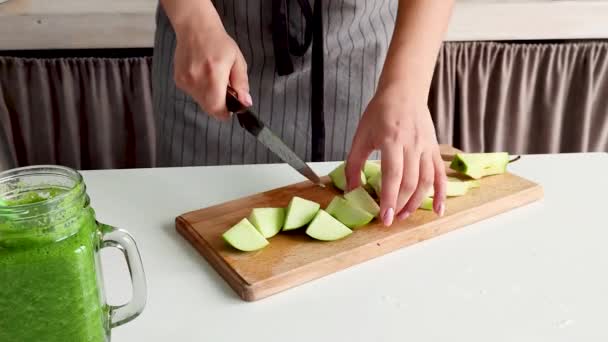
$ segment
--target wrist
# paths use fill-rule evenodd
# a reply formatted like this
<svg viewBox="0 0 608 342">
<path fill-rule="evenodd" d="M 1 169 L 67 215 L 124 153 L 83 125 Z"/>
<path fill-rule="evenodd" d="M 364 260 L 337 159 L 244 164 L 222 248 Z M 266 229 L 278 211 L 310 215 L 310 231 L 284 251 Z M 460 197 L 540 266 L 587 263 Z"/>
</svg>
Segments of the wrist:
<svg viewBox="0 0 608 342">
<path fill-rule="evenodd" d="M 210 0 L 161 0 L 161 3 L 170 21 L 177 36 L 189 35 L 193 32 L 201 33 L 205 33 L 210 31 L 223 30 L 223 25 L 215 8 Z"/>
</svg>

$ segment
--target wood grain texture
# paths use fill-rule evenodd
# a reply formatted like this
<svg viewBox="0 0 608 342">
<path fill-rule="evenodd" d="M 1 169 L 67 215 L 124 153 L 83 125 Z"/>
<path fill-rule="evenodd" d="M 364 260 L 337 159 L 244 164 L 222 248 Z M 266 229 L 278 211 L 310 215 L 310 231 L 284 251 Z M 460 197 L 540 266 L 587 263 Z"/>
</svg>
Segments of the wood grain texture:
<svg viewBox="0 0 608 342">
<path fill-rule="evenodd" d="M 406 220 L 387 228 L 377 220 L 364 227 L 357 229 L 347 238 L 331 242 L 322 242 L 311 239 L 304 232 L 305 228 L 287 233 L 281 233 L 270 239 L 270 245 L 260 251 L 247 253 L 238 252 L 224 242 L 220 235 L 248 214 L 257 207 L 285 207 L 293 196 L 298 196 L 318 202 L 324 208 L 339 191 L 333 187 L 328 177 L 323 177 L 326 188 L 318 187 L 307 181 L 279 188 L 184 214 L 176 218 L 176 228 L 200 253 L 228 283 L 244 301 L 255 301 L 390 252 L 440 235 L 495 215 L 524 205 L 542 198 L 543 194 L 541 186 L 518 176 L 508 173 L 482 179 L 480 188 L 472 189 L 466 196 L 449 198 L 445 216 L 439 217 L 431 211 L 418 210 Z M 453 149 L 442 147 L 442 156 L 453 154 Z"/>
</svg>

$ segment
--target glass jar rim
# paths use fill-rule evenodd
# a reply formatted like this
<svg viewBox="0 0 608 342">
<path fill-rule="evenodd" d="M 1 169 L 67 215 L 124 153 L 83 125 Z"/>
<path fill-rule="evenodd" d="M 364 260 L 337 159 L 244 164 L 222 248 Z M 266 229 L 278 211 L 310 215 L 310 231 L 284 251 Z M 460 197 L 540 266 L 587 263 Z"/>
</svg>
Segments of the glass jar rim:
<svg viewBox="0 0 608 342">
<path fill-rule="evenodd" d="M 45 205 L 50 205 L 64 201 L 65 199 L 74 195 L 76 191 L 84 192 L 84 187 L 82 187 L 84 180 L 81 173 L 71 168 L 59 165 L 34 165 L 30 166 L 27 166 L 15 168 L 0 172 L 0 184 L 8 180 L 15 179 L 30 175 L 37 175 L 44 172 L 53 173 L 59 176 L 67 177 L 74 181 L 74 184 L 65 191 L 55 196 L 45 199 L 42 201 L 31 203 L 21 203 L 13 205 L 4 205 L 0 200 L 0 213 L 4 210 L 8 209 L 13 210 L 17 210 L 28 209 L 36 206 Z"/>
</svg>

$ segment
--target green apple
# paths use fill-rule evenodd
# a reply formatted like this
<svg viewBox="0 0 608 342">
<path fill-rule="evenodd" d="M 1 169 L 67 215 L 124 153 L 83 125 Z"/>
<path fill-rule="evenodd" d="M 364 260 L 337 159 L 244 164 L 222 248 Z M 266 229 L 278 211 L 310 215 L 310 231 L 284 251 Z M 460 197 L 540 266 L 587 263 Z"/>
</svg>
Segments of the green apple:
<svg viewBox="0 0 608 342">
<path fill-rule="evenodd" d="M 433 198 L 429 197 L 424 197 L 419 207 L 420 209 L 427 210 L 433 210 Z"/>
<path fill-rule="evenodd" d="M 375 217 L 379 214 L 380 209 L 377 203 L 365 189 L 360 186 L 344 195 L 345 199 L 352 205 L 361 209 L 362 209 L 371 214 Z"/>
<path fill-rule="evenodd" d="M 306 234 L 315 239 L 323 241 L 332 241 L 341 239 L 353 233 L 352 230 L 325 211 L 321 209 L 317 213 L 312 221 L 306 230 Z"/>
<path fill-rule="evenodd" d="M 314 217 L 317 213 L 320 208 L 320 204 L 297 196 L 294 196 L 288 205 L 283 229 L 285 231 L 297 229 L 302 227 L 309 223 Z"/>
<path fill-rule="evenodd" d="M 280 231 L 283 226 L 285 219 L 285 208 L 256 208 L 252 210 L 249 216 L 249 220 L 262 235 L 266 238 L 270 238 L 276 235 Z"/>
<path fill-rule="evenodd" d="M 505 173 L 509 162 L 509 154 L 505 152 L 496 152 L 492 153 L 456 153 L 450 165 L 450 168 L 474 179 L 479 179 L 486 176 Z"/>
<path fill-rule="evenodd" d="M 364 167 L 364 173 L 368 183 L 370 179 L 381 172 L 381 166 L 379 162 L 377 161 L 371 161 L 369 160 L 365 162 Z"/>
<path fill-rule="evenodd" d="M 458 178 L 452 177 L 447 177 L 446 188 L 446 197 L 456 197 L 466 195 L 469 189 L 480 187 L 479 181 L 475 180 L 462 180 Z M 434 197 L 434 187 L 431 187 L 425 196 L 429 197 Z"/>
<path fill-rule="evenodd" d="M 345 192 L 347 187 L 347 182 L 345 173 L 345 169 L 346 163 L 342 163 L 328 174 L 330 178 L 335 187 Z M 361 185 L 365 185 L 367 181 L 365 175 L 363 171 L 361 171 Z"/>
<path fill-rule="evenodd" d="M 339 196 L 335 196 L 325 210 L 329 214 L 337 219 L 349 228 L 356 228 L 367 225 L 374 217 L 366 211 L 358 207 L 353 206 L 346 200 Z"/>
<path fill-rule="evenodd" d="M 225 241 L 236 249 L 247 252 L 258 250 L 263 248 L 269 244 L 269 243 L 255 227 L 251 223 L 247 218 L 242 219 L 242 220 L 225 232 L 222 236 Z"/>
<path fill-rule="evenodd" d="M 368 180 L 368 184 L 372 187 L 377 196 L 380 196 L 381 191 L 382 173 L 380 172 L 373 176 Z"/>
</svg>

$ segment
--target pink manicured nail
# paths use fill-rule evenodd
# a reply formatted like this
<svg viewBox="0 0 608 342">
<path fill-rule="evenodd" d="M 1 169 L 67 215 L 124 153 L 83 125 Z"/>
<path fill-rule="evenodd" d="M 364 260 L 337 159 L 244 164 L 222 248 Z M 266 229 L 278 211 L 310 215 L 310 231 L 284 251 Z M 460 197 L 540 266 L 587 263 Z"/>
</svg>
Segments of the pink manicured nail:
<svg viewBox="0 0 608 342">
<path fill-rule="evenodd" d="M 251 95 L 247 93 L 245 96 L 245 103 L 243 103 L 247 106 L 251 106 L 253 103 L 253 101 Z"/>
<path fill-rule="evenodd" d="M 394 209 L 392 208 L 388 208 L 390 209 L 387 209 L 383 216 L 383 222 L 385 226 L 389 226 L 392 224 L 394 217 Z"/>
<path fill-rule="evenodd" d="M 407 212 L 404 212 L 398 216 L 399 221 L 400 220 L 404 220 L 408 218 L 411 214 L 412 213 L 405 211 Z"/>
<path fill-rule="evenodd" d="M 439 216 L 444 216 L 445 212 L 445 204 L 442 202 L 439 207 Z"/>
</svg>

